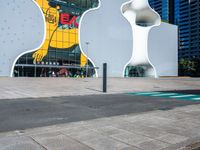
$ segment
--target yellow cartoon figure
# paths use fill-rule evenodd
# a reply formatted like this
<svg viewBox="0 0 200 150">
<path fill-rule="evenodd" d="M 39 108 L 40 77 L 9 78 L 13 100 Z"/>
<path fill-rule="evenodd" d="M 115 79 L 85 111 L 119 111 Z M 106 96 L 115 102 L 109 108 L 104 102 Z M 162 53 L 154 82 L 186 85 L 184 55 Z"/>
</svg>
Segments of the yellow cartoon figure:
<svg viewBox="0 0 200 150">
<path fill-rule="evenodd" d="M 50 47 L 64 49 L 72 47 L 74 45 L 75 45 L 79 44 L 78 39 L 78 28 L 75 28 L 63 29 L 59 27 L 59 22 L 61 17 L 62 17 L 59 11 L 60 7 L 58 6 L 54 8 L 49 5 L 48 0 L 36 0 L 37 4 L 38 3 L 42 10 L 45 16 L 46 26 L 46 38 L 44 43 L 40 49 L 35 52 L 32 56 L 34 60 L 34 62 L 41 62 L 43 59 L 48 53 L 49 46 Z M 84 60 L 86 60 L 85 56 L 81 54 L 81 58 L 80 56 L 81 62 L 81 66 L 84 66 L 86 61 Z M 72 20 L 67 21 L 70 23 L 72 23 L 68 21 L 74 21 L 73 18 L 68 17 Z"/>
</svg>

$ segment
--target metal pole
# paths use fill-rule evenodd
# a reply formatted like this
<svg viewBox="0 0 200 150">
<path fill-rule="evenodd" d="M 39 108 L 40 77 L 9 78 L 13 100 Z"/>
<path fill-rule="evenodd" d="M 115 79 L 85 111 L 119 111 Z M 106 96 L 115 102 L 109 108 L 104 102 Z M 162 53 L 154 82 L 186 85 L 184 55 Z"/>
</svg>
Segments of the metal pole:
<svg viewBox="0 0 200 150">
<path fill-rule="evenodd" d="M 107 91 L 107 63 L 103 63 L 103 92 L 106 93 Z"/>
<path fill-rule="evenodd" d="M 35 62 L 34 75 L 35 78 L 36 76 L 36 62 Z"/>
<path fill-rule="evenodd" d="M 88 58 L 89 48 L 89 44 L 91 43 L 87 42 L 86 41 L 87 49 L 86 47 L 87 51 L 87 55 L 86 53 L 87 57 L 86 55 L 87 59 L 87 61 L 86 66 L 87 64 L 86 69 L 86 77 L 88 77 Z"/>
</svg>

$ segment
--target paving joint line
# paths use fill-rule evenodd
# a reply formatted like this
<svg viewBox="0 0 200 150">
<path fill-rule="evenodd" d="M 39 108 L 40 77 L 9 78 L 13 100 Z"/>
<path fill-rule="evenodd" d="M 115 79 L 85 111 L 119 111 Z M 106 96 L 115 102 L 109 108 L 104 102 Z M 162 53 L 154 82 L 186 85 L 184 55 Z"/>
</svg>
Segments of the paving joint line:
<svg viewBox="0 0 200 150">
<path fill-rule="evenodd" d="M 65 131 L 63 130 L 57 132 L 59 132 L 59 133 L 77 142 L 80 144 L 81 144 L 91 149 L 92 150 L 96 150 L 94 148 L 90 147 L 90 146 L 83 143 L 75 138 L 72 137 L 66 134 L 61 132 L 61 131 Z"/>
<path fill-rule="evenodd" d="M 153 140 L 159 141 L 170 145 L 174 145 L 165 141 L 163 141 L 159 139 L 154 138 L 144 134 L 141 134 L 137 132 L 124 130 L 124 129 L 116 127 L 113 128 L 119 129 L 125 131 L 123 132 L 131 133 L 142 136 L 146 137 L 151 139 L 149 142 Z M 134 145 L 132 145 L 128 143 L 121 141 L 111 136 L 105 136 L 107 137 L 112 138 L 112 139 L 123 143 L 128 145 L 133 146 L 142 150 L 142 149 Z M 104 136 L 106 135 L 103 135 L 104 134 L 98 132 L 97 130 L 91 129 L 89 130 L 94 130 L 94 131 L 99 133 L 100 134 Z M 124 121 L 124 122 L 131 123 L 133 122 L 128 121 Z M 171 132 L 166 132 L 169 133 Z M 183 135 L 178 135 L 181 136 Z M 177 142 L 176 144 L 178 144 Z"/>
<path fill-rule="evenodd" d="M 40 146 L 46 150 L 48 150 L 48 149 L 36 140 L 32 137 L 30 136 L 26 136 L 29 137 L 31 139 Z"/>
<path fill-rule="evenodd" d="M 140 149 L 138 150 L 143 150 L 143 149 L 138 147 L 134 145 L 132 145 L 128 143 L 121 141 L 118 139 L 112 138 L 114 137 L 107 135 L 109 136 L 107 136 L 100 132 L 98 132 L 98 130 L 87 128 L 89 127 L 84 127 L 86 128 L 101 135 L 101 136 L 105 136 L 104 137 L 112 139 L 112 140 L 120 142 L 134 148 L 134 147 Z M 111 126 L 111 127 L 122 130 L 125 132 L 129 133 L 129 131 L 122 129 Z M 128 122 L 127 120 L 126 122 Z"/>
</svg>

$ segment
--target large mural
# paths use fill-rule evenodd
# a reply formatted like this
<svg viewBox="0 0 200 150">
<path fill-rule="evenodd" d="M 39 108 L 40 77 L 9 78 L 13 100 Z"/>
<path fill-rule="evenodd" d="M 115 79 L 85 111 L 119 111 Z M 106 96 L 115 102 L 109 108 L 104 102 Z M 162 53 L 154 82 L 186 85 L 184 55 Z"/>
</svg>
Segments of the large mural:
<svg viewBox="0 0 200 150">
<path fill-rule="evenodd" d="M 40 49 L 38 49 L 32 56 L 35 63 L 41 62 L 48 53 L 49 47 L 54 48 L 62 49 L 65 50 L 79 44 L 78 39 L 78 29 L 79 25 L 78 23 L 81 16 L 82 11 L 77 7 L 72 5 L 73 6 L 69 6 L 72 4 L 65 1 L 57 0 L 35 0 L 41 8 L 45 17 L 46 25 L 46 38 L 44 43 Z M 80 65 L 83 66 L 85 65 L 87 61 L 85 56 L 81 53 L 80 60 Z"/>
</svg>

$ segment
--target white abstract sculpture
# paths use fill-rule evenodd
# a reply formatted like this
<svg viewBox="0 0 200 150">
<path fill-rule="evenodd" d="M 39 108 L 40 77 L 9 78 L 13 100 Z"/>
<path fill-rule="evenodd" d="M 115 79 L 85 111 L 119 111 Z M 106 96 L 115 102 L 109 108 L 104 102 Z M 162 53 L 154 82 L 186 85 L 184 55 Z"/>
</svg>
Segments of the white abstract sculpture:
<svg viewBox="0 0 200 150">
<path fill-rule="evenodd" d="M 159 26 L 161 22 L 161 18 L 160 17 L 149 5 L 148 0 L 134 0 L 128 3 L 129 4 L 124 5 L 123 10 L 124 15 L 130 23 L 132 27 L 133 37 L 133 51 L 131 59 L 129 62 L 129 65 L 134 66 L 144 66 L 146 67 L 146 71 L 149 76 L 156 76 L 155 73 L 153 66 L 150 61 L 148 55 L 148 38 L 150 30 L 155 26 Z"/>
<path fill-rule="evenodd" d="M 1 17 L 0 30 L 0 76 L 12 76 L 15 64 L 19 57 L 26 53 L 28 53 L 38 49 L 42 44 L 44 40 L 45 36 L 45 22 L 42 11 L 41 10 L 34 0 L 1 0 L 0 19 Z"/>
<path fill-rule="evenodd" d="M 163 23 L 161 23 L 161 19 L 159 15 L 149 6 L 148 0 L 133 0 L 123 6 L 123 11 L 124 15 L 130 23 L 132 27 L 133 37 L 133 49 L 132 56 L 128 64 L 131 66 L 141 66 L 145 67 L 146 76 L 151 76 L 155 77 L 164 76 L 177 76 L 177 69 L 178 71 L 177 64 L 178 60 L 177 59 L 177 30 L 176 26 L 169 25 L 164 23 L 165 27 L 163 29 Z M 170 56 L 168 58 L 166 61 L 166 56 Z M 167 40 L 170 36 L 171 39 Z M 168 45 L 171 47 L 168 49 Z"/>
</svg>

